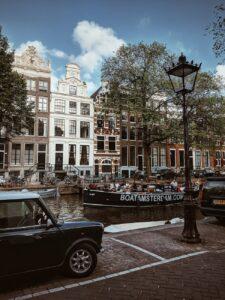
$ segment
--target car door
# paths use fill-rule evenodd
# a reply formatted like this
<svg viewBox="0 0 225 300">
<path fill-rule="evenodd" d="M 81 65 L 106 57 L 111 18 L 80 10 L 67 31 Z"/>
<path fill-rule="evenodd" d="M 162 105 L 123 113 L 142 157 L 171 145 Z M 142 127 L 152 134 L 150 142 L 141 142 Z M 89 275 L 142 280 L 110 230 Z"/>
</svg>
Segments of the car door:
<svg viewBox="0 0 225 300">
<path fill-rule="evenodd" d="M 5 201 L 0 203 L 0 266 L 0 276 L 23 272 L 55 266 L 61 263 L 64 255 L 63 250 L 63 235 L 59 228 L 55 225 L 47 226 L 48 217 L 42 207 L 35 200 L 21 200 L 19 201 Z"/>
</svg>

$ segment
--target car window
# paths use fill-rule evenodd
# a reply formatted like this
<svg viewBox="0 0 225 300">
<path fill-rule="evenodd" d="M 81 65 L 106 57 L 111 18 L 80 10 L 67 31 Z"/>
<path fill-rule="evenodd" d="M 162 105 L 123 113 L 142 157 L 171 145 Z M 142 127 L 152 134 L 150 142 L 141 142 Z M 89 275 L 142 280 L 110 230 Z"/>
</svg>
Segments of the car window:
<svg viewBox="0 0 225 300">
<path fill-rule="evenodd" d="M 204 187 L 206 189 L 211 189 L 218 188 L 225 189 L 225 181 L 210 181 L 206 182 L 206 183 Z"/>
<path fill-rule="evenodd" d="M 47 216 L 38 203 L 32 200 L 27 200 L 25 201 L 12 201 L 0 202 L 0 229 L 7 229 L 19 227 L 25 227 L 29 226 L 42 225 L 47 223 Z"/>
</svg>

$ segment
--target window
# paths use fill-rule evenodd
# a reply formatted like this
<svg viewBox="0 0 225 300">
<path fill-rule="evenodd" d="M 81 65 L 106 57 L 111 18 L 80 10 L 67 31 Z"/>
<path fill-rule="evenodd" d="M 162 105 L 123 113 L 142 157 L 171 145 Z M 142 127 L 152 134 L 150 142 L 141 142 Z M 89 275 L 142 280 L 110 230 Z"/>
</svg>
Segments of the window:
<svg viewBox="0 0 225 300">
<path fill-rule="evenodd" d="M 128 117 L 126 112 L 122 112 L 122 113 L 121 117 L 122 121 L 127 121 Z"/>
<path fill-rule="evenodd" d="M 160 153 L 161 166 L 166 166 L 166 148 L 161 148 Z"/>
<path fill-rule="evenodd" d="M 28 95 L 27 98 L 27 105 L 31 106 L 32 108 L 32 112 L 35 112 L 36 102 L 36 97 L 34 96 Z"/>
<path fill-rule="evenodd" d="M 89 122 L 81 121 L 80 124 L 80 137 L 83 138 L 89 138 L 90 130 L 90 124 Z"/>
<path fill-rule="evenodd" d="M 201 151 L 197 150 L 195 152 L 195 166 L 196 168 L 200 168 L 201 166 Z"/>
<path fill-rule="evenodd" d="M 152 167 L 158 166 L 158 148 L 157 147 L 153 147 L 152 150 Z"/>
<path fill-rule="evenodd" d="M 70 85 L 69 88 L 69 94 L 72 95 L 76 95 L 77 91 L 76 86 Z"/>
<path fill-rule="evenodd" d="M 135 122 L 135 117 L 134 116 L 130 116 L 130 122 Z"/>
<path fill-rule="evenodd" d="M 80 148 L 80 165 L 89 165 L 89 146 L 87 145 L 81 145 Z"/>
<path fill-rule="evenodd" d="M 114 129 L 115 127 L 115 117 L 114 116 L 110 116 L 108 121 L 109 127 L 109 129 Z"/>
<path fill-rule="evenodd" d="M 130 146 L 130 166 L 135 166 L 136 165 L 135 160 L 135 146 Z"/>
<path fill-rule="evenodd" d="M 170 149 L 170 165 L 171 167 L 175 167 L 176 165 L 176 151 L 174 149 Z"/>
<path fill-rule="evenodd" d="M 78 113 L 77 112 L 77 103 L 73 101 L 69 101 L 69 113 L 74 114 Z"/>
<path fill-rule="evenodd" d="M 65 113 L 65 101 L 60 99 L 55 99 L 54 108 L 55 112 L 64 113 Z"/>
<path fill-rule="evenodd" d="M 210 167 L 210 158 L 209 151 L 205 151 L 204 155 L 205 167 Z"/>
<path fill-rule="evenodd" d="M 47 224 L 47 221 L 48 217 L 39 205 L 39 204 L 34 201 L 30 200 L 25 200 L 27 201 L 13 201 L 4 202 L 0 203 L 0 229 L 14 228 L 19 227 L 27 227 L 31 226 Z"/>
<path fill-rule="evenodd" d="M 76 120 L 70 120 L 69 123 L 69 134 L 72 135 L 76 135 Z"/>
<path fill-rule="evenodd" d="M 220 151 L 216 151 L 216 166 L 221 166 L 221 152 Z"/>
<path fill-rule="evenodd" d="M 71 165 L 76 165 L 76 145 L 71 145 L 70 143 L 69 148 L 69 159 L 68 164 Z"/>
<path fill-rule="evenodd" d="M 143 148 L 142 147 L 138 147 L 138 154 L 141 155 L 143 154 Z"/>
<path fill-rule="evenodd" d="M 64 136 L 65 130 L 65 120 L 63 119 L 56 119 L 54 120 L 55 132 L 55 136 Z"/>
<path fill-rule="evenodd" d="M 90 104 L 82 103 L 81 104 L 81 115 L 90 115 Z"/>
<path fill-rule="evenodd" d="M 36 81 L 31 79 L 27 79 L 26 82 L 27 86 L 27 90 L 36 91 Z"/>
<path fill-rule="evenodd" d="M 63 144 L 56 144 L 55 150 L 58 152 L 63 152 Z"/>
<path fill-rule="evenodd" d="M 25 164 L 33 164 L 34 148 L 34 144 L 25 144 L 25 154 L 24 159 Z"/>
<path fill-rule="evenodd" d="M 121 162 L 122 166 L 127 166 L 127 147 L 122 147 L 122 152 L 121 150 L 122 155 Z"/>
<path fill-rule="evenodd" d="M 48 133 L 48 125 L 47 121 L 48 122 L 47 118 L 39 118 L 38 121 L 38 136 L 42 136 L 46 137 Z"/>
<path fill-rule="evenodd" d="M 34 135 L 34 130 L 35 120 L 32 118 L 30 121 L 30 123 L 29 128 L 26 128 L 25 131 L 25 135 Z"/>
<path fill-rule="evenodd" d="M 56 169 L 58 171 L 63 170 L 63 144 L 56 144 L 55 161 L 55 171 Z"/>
<path fill-rule="evenodd" d="M 3 169 L 4 165 L 4 155 L 5 145 L 4 144 L 0 144 L 0 169 Z"/>
<path fill-rule="evenodd" d="M 41 170 L 45 170 L 46 154 L 47 145 L 45 144 L 38 144 L 38 169 Z"/>
<path fill-rule="evenodd" d="M 104 126 L 104 116 L 101 114 L 100 113 L 97 117 L 97 127 L 99 128 L 103 128 Z"/>
<path fill-rule="evenodd" d="M 48 110 L 48 98 L 44 97 L 39 97 L 38 106 L 39 111 L 43 112 L 47 112 Z"/>
<path fill-rule="evenodd" d="M 137 138 L 138 140 L 142 140 L 143 138 L 143 129 L 142 128 L 138 128 L 137 131 Z"/>
<path fill-rule="evenodd" d="M 47 151 L 46 150 L 46 144 L 39 144 L 38 147 L 38 151 L 43 152 Z"/>
<path fill-rule="evenodd" d="M 103 160 L 102 163 L 102 173 L 112 173 L 112 165 L 110 160 Z"/>
<path fill-rule="evenodd" d="M 135 140 L 135 127 L 130 127 L 130 140 Z"/>
<path fill-rule="evenodd" d="M 46 81 L 39 81 L 39 90 L 42 91 L 48 91 L 48 82 Z"/>
<path fill-rule="evenodd" d="M 121 137 L 123 139 L 127 139 L 127 127 L 126 126 L 122 126 Z"/>
<path fill-rule="evenodd" d="M 21 160 L 21 144 L 12 144 L 11 160 L 11 163 L 15 165 L 19 165 Z"/>
<path fill-rule="evenodd" d="M 97 150 L 101 150 L 104 151 L 104 136 L 97 136 Z"/>
<path fill-rule="evenodd" d="M 115 151 L 116 149 L 116 138 L 114 137 L 109 137 L 109 151 Z"/>
<path fill-rule="evenodd" d="M 180 167 L 184 167 L 184 150 L 179 150 L 179 159 Z"/>
</svg>

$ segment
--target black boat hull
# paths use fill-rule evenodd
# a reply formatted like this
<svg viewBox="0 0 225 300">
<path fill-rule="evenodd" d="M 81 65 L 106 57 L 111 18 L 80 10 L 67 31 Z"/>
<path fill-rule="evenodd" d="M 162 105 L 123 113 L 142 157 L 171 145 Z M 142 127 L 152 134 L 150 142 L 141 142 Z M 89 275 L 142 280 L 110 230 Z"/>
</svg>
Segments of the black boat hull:
<svg viewBox="0 0 225 300">
<path fill-rule="evenodd" d="M 180 192 L 150 193 L 142 193 L 134 192 L 130 193 L 114 192 L 110 192 L 95 190 L 84 190 L 84 205 L 88 206 L 113 207 L 149 207 L 155 205 L 166 205 L 176 203 L 182 203 L 184 194 Z"/>
</svg>

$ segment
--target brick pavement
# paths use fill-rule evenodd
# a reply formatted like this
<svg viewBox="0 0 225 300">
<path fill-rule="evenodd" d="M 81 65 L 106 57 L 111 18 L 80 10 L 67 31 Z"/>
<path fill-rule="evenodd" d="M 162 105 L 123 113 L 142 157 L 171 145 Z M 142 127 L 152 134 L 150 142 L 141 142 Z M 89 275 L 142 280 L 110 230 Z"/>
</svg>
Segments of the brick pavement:
<svg viewBox="0 0 225 300">
<path fill-rule="evenodd" d="M 105 251 L 99 255 L 99 261 L 96 271 L 89 277 L 82 279 L 73 279 L 64 277 L 57 272 L 45 272 L 19 277 L 12 280 L 0 281 L 0 299 L 7 299 L 22 296 L 30 297 L 36 293 L 41 292 L 46 293 L 36 299 L 50 299 L 53 297 L 57 299 L 143 299 L 225 299 L 225 251 L 225 227 L 214 221 L 210 224 L 210 222 L 200 221 L 198 225 L 200 233 L 205 240 L 201 244 L 195 245 L 190 245 L 180 242 L 179 238 L 182 230 L 182 225 L 173 226 L 169 225 L 162 228 L 154 228 L 111 235 L 105 235 L 103 243 Z M 163 258 L 168 259 L 182 255 L 195 253 L 199 251 L 209 251 L 207 253 L 175 261 L 171 261 L 163 260 L 161 266 L 157 255 Z M 145 269 L 129 273 L 125 273 L 117 275 L 119 272 L 145 266 Z M 104 278 L 113 273 L 114 278 Z M 62 292 L 58 291 L 65 288 L 66 286 L 70 288 Z M 91 280 L 99 280 L 100 277 L 101 281 L 87 282 Z M 78 286 L 71 289 L 70 284 Z M 144 251 L 139 251 L 137 247 L 141 247 Z M 156 257 L 151 256 L 151 252 L 155 253 Z M 131 243 L 135 248 L 129 247 L 129 243 Z M 47 295 L 48 292 L 55 292 L 51 295 Z M 119 241 L 126 243 L 122 245 Z M 86 282 L 84 286 L 79 285 Z"/>
<path fill-rule="evenodd" d="M 140 271 L 115 278 L 84 286 L 79 287 L 54 294 L 47 295 L 36 298 L 41 300 L 74 299 L 76 298 L 80 300 L 85 299 L 118 299 L 146 299 L 173 300 L 177 299 L 184 300 L 214 300 L 225 299 L 225 253 L 218 253 L 214 252 L 201 255 L 176 262 L 166 264 L 153 268 Z"/>
</svg>

